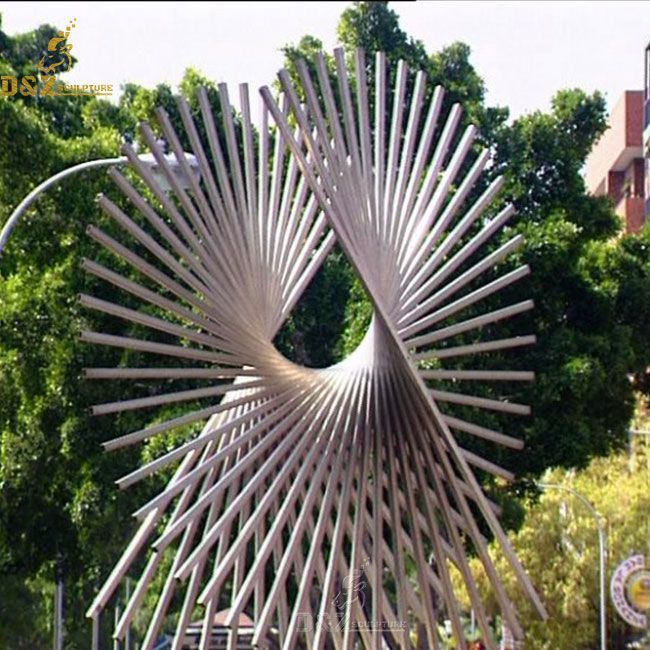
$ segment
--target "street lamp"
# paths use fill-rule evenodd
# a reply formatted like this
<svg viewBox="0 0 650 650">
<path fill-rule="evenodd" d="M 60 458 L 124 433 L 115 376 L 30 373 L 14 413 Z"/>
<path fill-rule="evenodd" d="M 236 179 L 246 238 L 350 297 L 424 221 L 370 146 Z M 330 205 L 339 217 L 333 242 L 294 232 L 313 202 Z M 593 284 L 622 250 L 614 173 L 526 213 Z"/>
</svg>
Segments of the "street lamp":
<svg viewBox="0 0 650 650">
<path fill-rule="evenodd" d="M 560 484 L 537 483 L 537 486 L 543 489 L 556 489 L 565 491 L 570 493 L 583 503 L 586 506 L 596 523 L 599 539 L 600 588 L 600 624 L 601 650 L 606 650 L 606 577 L 605 573 L 606 569 L 605 564 L 606 542 L 603 517 L 597 511 L 589 500 L 582 494 L 573 488 Z"/>
<path fill-rule="evenodd" d="M 79 172 L 89 169 L 103 167 L 121 166 L 129 163 L 129 158 L 125 156 L 86 161 L 69 167 L 53 175 L 36 186 L 16 207 L 0 231 L 0 257 L 10 237 L 21 217 L 38 197 L 49 188 L 57 184 L 62 180 Z M 63 579 L 58 576 L 55 595 L 54 627 L 55 631 L 54 650 L 63 650 L 63 616 L 62 612 L 63 598 Z M 163 156 L 167 166 L 182 188 L 187 189 L 191 184 L 192 179 L 188 178 L 184 168 L 176 158 L 174 154 L 168 153 L 163 155 L 166 145 L 164 141 L 158 141 L 159 155 Z M 138 156 L 138 160 L 146 165 L 151 171 L 155 179 L 165 191 L 169 191 L 171 187 L 154 153 L 147 153 Z M 199 164 L 196 157 L 191 153 L 183 152 L 185 160 L 189 166 L 190 173 L 197 182 L 200 178 Z M 97 648 L 99 630 L 97 618 L 93 622 L 93 648 Z"/>
<path fill-rule="evenodd" d="M 0 232 L 0 257 L 3 252 L 9 238 L 21 217 L 41 193 L 66 178 L 84 170 L 101 167 L 119 166 L 128 164 L 129 160 L 126 156 L 116 157 L 87 161 L 74 165 L 55 174 L 38 185 L 26 196 L 14 210 Z M 145 163 L 151 170 L 157 180 L 167 192 L 170 188 L 153 153 L 148 153 L 138 156 L 138 160 Z M 173 154 L 164 154 L 165 159 L 172 172 L 180 182 L 182 187 L 188 188 L 190 180 L 185 175 L 181 166 Z M 199 178 L 199 167 L 197 159 L 192 153 L 183 152 L 194 177 Z"/>
</svg>

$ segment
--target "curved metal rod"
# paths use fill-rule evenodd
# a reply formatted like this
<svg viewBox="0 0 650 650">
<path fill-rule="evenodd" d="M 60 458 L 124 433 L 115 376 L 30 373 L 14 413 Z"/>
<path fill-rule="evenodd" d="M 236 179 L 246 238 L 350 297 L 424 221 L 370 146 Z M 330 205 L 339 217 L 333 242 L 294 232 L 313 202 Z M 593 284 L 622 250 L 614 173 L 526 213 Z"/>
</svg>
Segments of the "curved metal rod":
<svg viewBox="0 0 650 650">
<path fill-rule="evenodd" d="M 128 163 L 128 158 L 124 157 L 117 157 L 88 161 L 74 165 L 59 172 L 44 181 L 34 188 L 21 202 L 15 209 L 5 224 L 0 233 L 0 255 L 2 255 L 7 242 L 22 215 L 39 195 L 51 186 L 56 184 L 65 178 L 77 172 L 87 169 L 106 166 L 119 165 Z"/>
</svg>

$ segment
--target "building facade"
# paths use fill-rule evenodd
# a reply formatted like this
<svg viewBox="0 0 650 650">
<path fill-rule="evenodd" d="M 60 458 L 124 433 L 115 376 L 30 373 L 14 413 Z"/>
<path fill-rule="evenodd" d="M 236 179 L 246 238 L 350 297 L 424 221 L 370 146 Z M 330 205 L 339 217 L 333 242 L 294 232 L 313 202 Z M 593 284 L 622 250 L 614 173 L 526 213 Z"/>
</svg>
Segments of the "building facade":
<svg viewBox="0 0 650 650">
<path fill-rule="evenodd" d="M 649 112 L 647 80 L 646 89 L 625 91 L 611 112 L 608 129 L 593 148 L 586 162 L 585 179 L 588 191 L 596 195 L 607 195 L 613 200 L 617 214 L 623 219 L 627 233 L 638 233 L 646 222 L 646 196 L 650 197 L 650 191 L 646 193 L 646 161 L 644 143 L 644 136 L 650 136 L 650 129 L 644 129 Z M 646 63 L 646 77 L 648 72 Z M 648 54 L 646 50 L 646 62 Z"/>
<path fill-rule="evenodd" d="M 645 212 L 646 220 L 650 214 L 650 42 L 645 49 L 643 72 L 644 79 L 643 90 L 643 154 L 645 157 Z"/>
</svg>

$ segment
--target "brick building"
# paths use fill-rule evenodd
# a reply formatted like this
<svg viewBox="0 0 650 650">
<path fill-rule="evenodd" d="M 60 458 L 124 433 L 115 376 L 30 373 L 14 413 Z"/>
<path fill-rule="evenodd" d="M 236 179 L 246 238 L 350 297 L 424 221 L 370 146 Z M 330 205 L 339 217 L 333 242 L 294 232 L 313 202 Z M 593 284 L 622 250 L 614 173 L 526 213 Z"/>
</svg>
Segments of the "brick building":
<svg viewBox="0 0 650 650">
<path fill-rule="evenodd" d="M 644 124 L 644 108 L 645 92 L 640 90 L 625 91 L 611 112 L 608 129 L 593 148 L 586 162 L 585 179 L 588 190 L 595 195 L 607 195 L 613 199 L 616 211 L 624 221 L 627 232 L 638 232 L 644 224 L 646 215 L 645 196 L 645 175 L 646 163 L 643 146 Z"/>
<path fill-rule="evenodd" d="M 644 79 L 643 90 L 643 154 L 645 157 L 645 212 L 646 220 L 650 214 L 650 42 L 645 49 L 643 72 Z"/>
<path fill-rule="evenodd" d="M 616 211 L 624 221 L 626 232 L 636 233 L 641 229 L 650 213 L 650 43 L 645 51 L 644 66 L 644 90 L 625 91 L 611 112 L 608 129 L 591 151 L 586 163 L 585 180 L 588 190 L 597 195 L 608 195 L 614 202 Z"/>
</svg>

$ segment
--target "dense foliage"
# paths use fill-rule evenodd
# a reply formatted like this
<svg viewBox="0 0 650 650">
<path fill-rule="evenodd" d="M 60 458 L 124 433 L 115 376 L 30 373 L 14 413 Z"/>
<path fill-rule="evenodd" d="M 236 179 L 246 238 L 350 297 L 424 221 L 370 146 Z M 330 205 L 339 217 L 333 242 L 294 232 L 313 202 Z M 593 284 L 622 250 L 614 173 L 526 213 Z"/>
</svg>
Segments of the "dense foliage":
<svg viewBox="0 0 650 650">
<path fill-rule="evenodd" d="M 510 327 L 539 333 L 539 346 L 509 356 L 512 369 L 535 369 L 538 380 L 517 399 L 533 404 L 534 418 L 505 427 L 526 439 L 526 449 L 518 454 L 494 453 L 493 458 L 523 477 L 511 496 L 550 466 L 582 467 L 623 444 L 633 405 L 632 374 L 641 388 L 650 349 L 647 325 L 650 308 L 649 235 L 621 237 L 621 226 L 607 200 L 586 195 L 580 170 L 590 149 L 606 127 L 603 96 L 570 89 L 556 94 L 550 113 L 535 112 L 507 124 L 507 109 L 485 106 L 483 81 L 471 64 L 469 46 L 458 42 L 432 53 L 401 30 L 395 13 L 384 3 L 355 3 L 341 16 L 338 37 L 349 56 L 360 45 L 370 54 L 382 48 L 392 62 L 404 57 L 412 69 L 425 69 L 431 82 L 447 88 L 446 107 L 457 101 L 465 107 L 464 119 L 481 126 L 481 144 L 495 147 L 492 174 L 503 173 L 507 179 L 502 199 L 514 201 L 519 213 L 511 228 L 526 235 L 527 244 L 512 263 L 526 261 L 533 269 L 532 279 L 502 298 L 511 302 L 533 295 L 537 305 L 535 312 Z M 112 482 L 134 466 L 140 454 L 156 455 L 173 441 L 166 436 L 140 449 L 105 456 L 99 442 L 142 426 L 158 414 L 127 414 L 120 417 L 89 418 L 87 406 L 126 395 L 130 388 L 115 382 L 98 384 L 82 380 L 82 367 L 120 362 L 119 352 L 91 348 L 78 342 L 81 327 L 131 333 L 132 327 L 82 311 L 77 304 L 78 292 L 102 293 L 78 267 L 82 257 L 102 257 L 84 232 L 90 222 L 111 228 L 93 202 L 98 191 L 119 199 L 103 171 L 91 171 L 51 189 L 29 210 L 0 261 L 0 645 L 25 649 L 49 644 L 52 584 L 56 571 L 66 576 L 68 647 L 88 647 L 88 629 L 82 613 L 128 537 L 131 525 L 129 513 L 153 485 L 118 494 Z M 121 138 L 143 120 L 155 122 L 154 109 L 163 105 L 175 123 L 179 122 L 171 88 L 162 84 L 151 90 L 127 83 L 116 105 L 97 98 L 2 98 L 0 110 L 0 224 L 34 185 L 58 171 L 83 160 L 117 155 Z M 333 253 L 277 339 L 281 350 L 298 362 L 316 366 L 329 365 L 351 351 L 362 337 L 371 309 L 343 256 Z M 5 74 L 33 73 L 40 53 L 56 29 L 45 26 L 13 37 L 0 30 L 0 71 Z M 308 36 L 284 49 L 288 70 L 295 75 L 295 59 L 321 49 L 318 39 Z M 204 84 L 214 94 L 216 86 L 189 69 L 179 89 L 196 111 L 195 89 Z M 509 524 L 521 521 L 521 511 L 515 500 L 505 498 Z M 495 417 L 487 425 L 500 425 Z"/>
<path fill-rule="evenodd" d="M 529 502 L 525 524 L 513 536 L 513 545 L 533 582 L 542 594 L 549 614 L 549 620 L 543 623 L 526 604 L 522 609 L 522 624 L 527 633 L 526 649 L 540 650 L 598 647 L 600 606 L 598 533 L 593 516 L 580 500 L 564 489 L 547 488 L 539 500 Z M 642 440 L 637 440 L 633 456 L 625 452 L 593 460 L 583 471 L 552 470 L 543 475 L 543 482 L 576 490 L 590 501 L 603 519 L 606 541 L 606 587 L 608 591 L 611 577 L 617 566 L 631 555 L 650 552 L 647 522 L 650 500 L 647 487 L 650 476 L 650 447 Z M 607 596 L 607 626 L 609 647 L 620 648 L 644 635 L 642 631 L 630 629 L 618 616 Z M 488 613 L 494 619 L 496 636 L 502 632 L 498 627 L 499 614 L 486 577 L 479 562 L 474 560 L 473 565 Z M 516 581 L 505 559 L 495 550 L 497 567 L 506 577 L 506 586 L 514 598 L 518 595 Z M 464 591 L 459 581 L 459 592 Z M 523 597 L 516 602 L 525 602 Z M 642 644 L 633 647 L 646 647 Z"/>
</svg>

